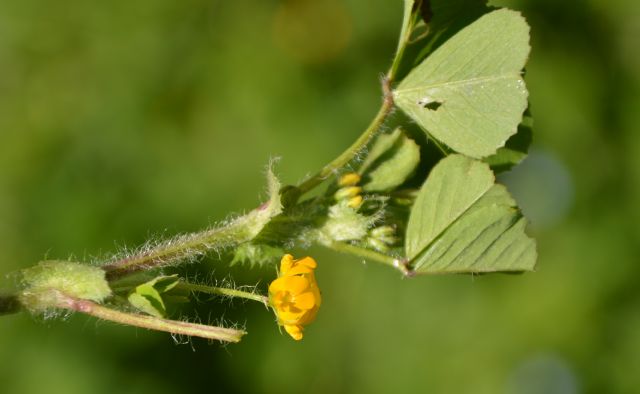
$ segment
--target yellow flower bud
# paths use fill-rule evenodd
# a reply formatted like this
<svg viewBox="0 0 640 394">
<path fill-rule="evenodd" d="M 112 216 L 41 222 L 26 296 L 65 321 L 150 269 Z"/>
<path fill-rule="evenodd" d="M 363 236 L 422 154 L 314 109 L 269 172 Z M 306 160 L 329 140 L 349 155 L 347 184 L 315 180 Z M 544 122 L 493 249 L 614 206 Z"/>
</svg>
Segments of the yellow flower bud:
<svg viewBox="0 0 640 394">
<path fill-rule="evenodd" d="M 361 179 L 360 175 L 354 172 L 350 172 L 345 174 L 341 176 L 337 184 L 341 187 L 349 186 L 353 186 L 357 185 L 360 181 Z"/>
<path fill-rule="evenodd" d="M 360 195 L 353 197 L 348 200 L 347 205 L 348 206 L 351 208 L 356 209 L 360 208 L 363 202 L 363 197 Z"/>
</svg>

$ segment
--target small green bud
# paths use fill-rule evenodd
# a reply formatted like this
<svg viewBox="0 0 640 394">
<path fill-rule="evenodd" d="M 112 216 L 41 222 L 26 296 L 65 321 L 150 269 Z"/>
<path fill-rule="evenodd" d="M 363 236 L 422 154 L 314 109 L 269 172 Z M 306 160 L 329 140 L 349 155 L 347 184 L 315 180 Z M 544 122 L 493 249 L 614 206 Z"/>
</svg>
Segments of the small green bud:
<svg viewBox="0 0 640 394">
<path fill-rule="evenodd" d="M 371 230 L 371 236 L 375 238 L 380 238 L 392 236 L 395 234 L 395 228 L 391 226 L 385 225 L 387 226 L 383 226 L 377 227 Z"/>
<path fill-rule="evenodd" d="M 372 238 L 371 237 L 367 238 L 367 244 L 373 248 L 380 252 L 388 252 L 389 248 L 386 243 L 376 238 Z"/>
</svg>

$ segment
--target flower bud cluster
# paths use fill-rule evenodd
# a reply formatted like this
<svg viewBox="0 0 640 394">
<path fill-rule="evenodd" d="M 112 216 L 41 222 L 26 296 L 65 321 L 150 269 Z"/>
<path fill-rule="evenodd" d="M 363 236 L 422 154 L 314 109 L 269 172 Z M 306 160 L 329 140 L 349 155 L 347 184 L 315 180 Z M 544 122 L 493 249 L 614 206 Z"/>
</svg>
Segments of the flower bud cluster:
<svg viewBox="0 0 640 394">
<path fill-rule="evenodd" d="M 360 175 L 354 172 L 353 172 L 342 175 L 338 181 L 339 188 L 334 195 L 334 197 L 339 203 L 343 203 L 349 207 L 355 209 L 360 208 L 363 202 L 362 191 L 362 187 L 357 186 L 361 179 Z"/>
</svg>

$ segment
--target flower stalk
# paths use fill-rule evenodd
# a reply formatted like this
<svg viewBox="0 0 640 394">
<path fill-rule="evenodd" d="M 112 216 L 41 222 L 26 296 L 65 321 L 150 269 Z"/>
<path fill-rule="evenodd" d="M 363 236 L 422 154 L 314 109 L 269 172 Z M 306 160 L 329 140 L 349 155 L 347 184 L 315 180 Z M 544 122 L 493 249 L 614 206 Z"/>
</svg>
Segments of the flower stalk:
<svg viewBox="0 0 640 394">
<path fill-rule="evenodd" d="M 215 287 L 197 284 L 192 284 L 181 280 L 176 287 L 176 289 L 184 290 L 194 292 L 200 292 L 215 295 L 225 296 L 235 298 L 240 298 L 259 302 L 268 307 L 268 298 L 258 293 L 245 291 L 237 289 L 221 287 Z"/>
<path fill-rule="evenodd" d="M 57 306 L 60 308 L 82 313 L 104 320 L 137 327 L 166 332 L 177 335 L 193 336 L 213 340 L 236 343 L 247 333 L 244 331 L 221 327 L 164 319 L 146 315 L 129 313 L 109 308 L 91 301 L 78 299 L 59 294 L 58 297 L 59 301 Z"/>
</svg>

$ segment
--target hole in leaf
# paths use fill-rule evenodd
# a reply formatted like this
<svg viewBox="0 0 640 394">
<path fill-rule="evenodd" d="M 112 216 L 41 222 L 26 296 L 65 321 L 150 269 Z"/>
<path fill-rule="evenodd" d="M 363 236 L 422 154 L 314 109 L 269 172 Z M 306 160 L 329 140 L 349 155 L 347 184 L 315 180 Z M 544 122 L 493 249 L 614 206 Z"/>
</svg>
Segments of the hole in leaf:
<svg viewBox="0 0 640 394">
<path fill-rule="evenodd" d="M 442 103 L 435 101 L 423 105 L 424 108 L 435 111 L 442 105 Z"/>
<path fill-rule="evenodd" d="M 435 111 L 436 110 L 442 105 L 442 102 L 435 100 L 430 97 L 425 97 L 419 100 L 418 100 L 417 104 L 423 107 L 424 108 Z"/>
<path fill-rule="evenodd" d="M 428 96 L 426 96 L 416 101 L 418 102 L 416 103 L 424 108 L 435 111 L 442 105 L 442 102 Z"/>
</svg>

